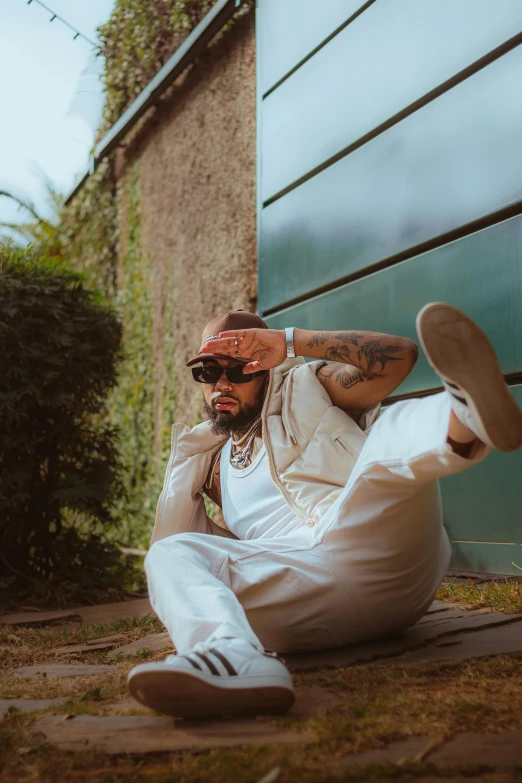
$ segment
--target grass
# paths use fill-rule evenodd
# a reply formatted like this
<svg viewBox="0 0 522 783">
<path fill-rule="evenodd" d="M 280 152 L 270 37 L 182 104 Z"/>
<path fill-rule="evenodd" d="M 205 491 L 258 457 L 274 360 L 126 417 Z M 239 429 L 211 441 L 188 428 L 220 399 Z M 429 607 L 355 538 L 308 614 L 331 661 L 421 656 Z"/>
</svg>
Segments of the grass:
<svg viewBox="0 0 522 783">
<path fill-rule="evenodd" d="M 522 727 L 522 663 L 509 657 L 495 658 L 416 668 L 395 666 L 387 668 L 364 666 L 305 674 L 296 678 L 297 685 L 319 685 L 336 691 L 343 699 L 330 714 L 306 721 L 284 718 L 274 720 L 279 726 L 296 731 L 309 730 L 316 738 L 303 748 L 273 746 L 206 751 L 202 753 L 176 753 L 153 756 L 112 758 L 92 752 L 70 753 L 42 745 L 32 749 L 28 731 L 37 716 L 14 713 L 6 717 L 0 727 L 3 767 L 1 771 L 3 783 L 34 779 L 45 783 L 57 780 L 101 781 L 127 781 L 164 783 L 258 783 L 272 768 L 282 768 L 276 783 L 324 783 L 328 781 L 443 780 L 449 773 L 420 764 L 402 770 L 377 768 L 363 770 L 345 766 L 344 759 L 348 754 L 382 746 L 392 741 L 415 735 L 447 736 L 460 731 L 495 732 Z M 467 770 L 466 779 L 483 779 L 481 770 Z M 125 687 L 122 667 L 120 681 L 121 689 Z M 106 683 L 107 691 L 115 684 L 113 680 Z"/>
<path fill-rule="evenodd" d="M 13 629 L 0 625 L 0 645 L 8 649 L 0 649 L 0 698 L 53 698 L 60 697 L 83 698 L 86 692 L 102 688 L 103 698 L 111 699 L 126 691 L 126 675 L 128 670 L 137 660 L 123 655 L 121 659 L 108 658 L 107 652 L 99 651 L 80 653 L 54 654 L 55 649 L 68 645 L 84 643 L 90 640 L 110 636 L 119 636 L 121 646 L 150 634 L 164 631 L 162 624 L 154 615 L 142 617 L 127 618 L 101 625 L 87 625 L 80 623 L 64 627 L 53 627 L 46 629 L 19 628 Z M 97 677 L 75 678 L 61 680 L 52 678 L 25 679 L 13 677 L 11 671 L 22 666 L 36 665 L 45 663 L 68 664 L 74 663 L 109 664 L 117 666 L 115 672 Z M 144 649 L 139 657 L 146 660 L 162 659 L 164 652 L 151 654 Z M 71 713 L 77 711 L 69 704 Z"/>
<path fill-rule="evenodd" d="M 436 597 L 440 600 L 462 604 L 466 609 L 489 608 L 502 613 L 522 613 L 522 583 L 505 579 L 495 580 L 478 584 L 469 579 L 469 583 L 460 583 L 449 581 L 440 587 Z"/>
<path fill-rule="evenodd" d="M 467 766 L 465 772 L 443 770 L 421 763 L 404 767 L 346 767 L 346 757 L 416 735 L 427 735 L 443 738 L 462 731 L 493 732 L 522 728 L 522 660 L 511 655 L 418 667 L 368 665 L 306 673 L 295 677 L 296 686 L 319 686 L 337 693 L 340 701 L 334 708 L 307 721 L 284 717 L 269 720 L 284 730 L 309 732 L 314 739 L 303 746 L 270 746 L 137 756 L 112 757 L 92 751 L 71 753 L 37 742 L 30 733 L 31 727 L 45 713 L 105 715 L 128 714 L 154 714 L 138 705 L 126 705 L 128 670 L 139 661 L 160 659 L 165 655 L 144 650 L 139 657 L 111 660 L 105 652 L 54 656 L 55 648 L 112 635 L 121 637 L 121 645 L 164 630 L 158 620 L 151 615 L 94 626 L 79 624 L 41 629 L 0 627 L 0 667 L 0 698 L 67 698 L 65 705 L 27 715 L 13 709 L 0 723 L 0 777 L 3 783 L 53 783 L 57 780 L 94 783 L 259 783 L 270 771 L 280 767 L 274 783 L 378 783 L 386 781 L 441 782 L 521 783 L 522 772 L 490 772 Z M 506 612 L 522 611 L 522 592 L 520 584 L 500 581 L 483 584 L 444 584 L 437 597 L 473 607 L 487 607 Z M 25 680 L 12 675 L 13 667 L 54 662 L 111 663 L 116 667 L 111 673 L 91 678 Z"/>
<path fill-rule="evenodd" d="M 142 617 L 123 618 L 106 624 L 67 623 L 67 625 L 47 628 L 22 628 L 0 625 L 0 645 L 10 642 L 14 642 L 13 652 L 19 649 L 21 655 L 32 655 L 38 657 L 41 650 L 47 652 L 55 648 L 67 645 L 86 643 L 94 639 L 112 636 L 121 636 L 123 644 L 136 640 L 146 635 L 163 632 L 165 630 L 158 618 L 150 614 Z"/>
<path fill-rule="evenodd" d="M 291 747 L 271 746 L 113 758 L 96 752 L 69 753 L 37 742 L 30 735 L 31 725 L 46 712 L 100 715 L 121 713 L 117 702 L 127 695 L 126 675 L 137 659 L 121 659 L 112 673 L 92 678 L 22 680 L 9 674 L 14 665 L 25 665 L 38 659 L 49 661 L 54 647 L 116 633 L 131 639 L 162 630 L 153 617 L 120 621 L 103 626 L 16 630 L 12 640 L 4 628 L 2 640 L 13 652 L 0 662 L 0 697 L 67 698 L 65 706 L 27 715 L 13 710 L 0 724 L 0 777 L 4 783 L 76 781 L 111 783 L 256 783 L 278 766 L 277 783 L 311 783 L 408 780 L 413 783 L 444 780 L 450 774 L 421 763 L 407 768 L 347 768 L 344 757 L 414 735 L 446 736 L 463 731 L 495 732 L 522 727 L 522 661 L 508 656 L 419 667 L 393 667 L 361 666 L 296 675 L 296 686 L 320 686 L 335 692 L 341 698 L 336 708 L 309 721 L 282 717 L 271 721 L 285 730 L 310 732 L 314 739 L 305 746 Z M 83 662 L 107 662 L 106 653 L 70 656 Z M 480 770 L 467 769 L 465 780 L 488 781 Z M 491 779 L 491 783 L 501 783 L 518 780 L 509 773 Z M 134 714 L 152 714 L 139 706 L 131 709 Z M 162 658 L 162 654 L 143 653 L 148 660 Z"/>
</svg>

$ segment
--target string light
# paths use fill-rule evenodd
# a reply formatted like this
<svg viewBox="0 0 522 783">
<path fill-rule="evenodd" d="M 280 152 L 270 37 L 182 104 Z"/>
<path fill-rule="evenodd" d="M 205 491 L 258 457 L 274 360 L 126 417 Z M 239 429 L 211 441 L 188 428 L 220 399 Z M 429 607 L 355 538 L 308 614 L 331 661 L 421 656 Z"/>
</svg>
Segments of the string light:
<svg viewBox="0 0 522 783">
<path fill-rule="evenodd" d="M 57 19 L 74 33 L 73 41 L 80 37 L 83 39 L 93 47 L 100 53 L 101 47 L 75 28 L 74 26 L 69 23 L 62 17 L 51 9 L 40 0 L 27 0 L 27 6 L 34 2 L 46 10 L 51 16 L 50 20 L 51 24 L 55 19 Z"/>
</svg>

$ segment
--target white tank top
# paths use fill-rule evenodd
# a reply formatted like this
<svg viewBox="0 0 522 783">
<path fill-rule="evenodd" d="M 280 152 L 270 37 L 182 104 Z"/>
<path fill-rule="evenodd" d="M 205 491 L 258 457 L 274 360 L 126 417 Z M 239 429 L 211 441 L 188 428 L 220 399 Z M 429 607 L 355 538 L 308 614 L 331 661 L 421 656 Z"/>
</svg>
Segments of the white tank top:
<svg viewBox="0 0 522 783">
<path fill-rule="evenodd" d="M 236 469 L 230 463 L 231 439 L 222 448 L 220 466 L 222 506 L 223 515 L 228 528 L 241 540 L 278 537 L 287 535 L 302 527 L 303 523 L 292 511 L 271 479 L 267 454 L 264 446 L 250 466 L 244 469 Z"/>
</svg>

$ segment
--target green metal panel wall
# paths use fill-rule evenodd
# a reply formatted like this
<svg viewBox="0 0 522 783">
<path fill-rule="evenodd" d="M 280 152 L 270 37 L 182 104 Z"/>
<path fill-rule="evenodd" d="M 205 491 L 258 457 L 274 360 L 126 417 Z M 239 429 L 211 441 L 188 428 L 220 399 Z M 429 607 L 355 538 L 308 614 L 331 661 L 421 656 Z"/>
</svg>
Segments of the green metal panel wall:
<svg viewBox="0 0 522 783">
<path fill-rule="evenodd" d="M 518 0 L 501 0 L 504 9 L 500 14 L 497 3 L 486 0 L 377 0 L 264 99 L 262 129 L 263 161 L 262 180 L 264 201 L 268 200 L 369 133 L 419 99 L 501 45 L 520 30 L 522 11 Z M 323 9 L 331 6 L 328 0 L 315 13 L 304 20 L 300 9 L 301 27 L 305 24 L 315 31 L 315 17 L 323 18 Z M 299 30 L 280 27 L 278 31 L 296 46 L 299 41 Z M 277 57 L 277 46 L 271 45 L 265 62 L 271 65 Z M 281 10 L 296 5 L 287 0 L 277 0 Z M 477 109 L 483 113 L 488 110 L 488 104 Z"/>
<path fill-rule="evenodd" d="M 267 318 L 272 328 L 282 328 L 290 323 L 307 329 L 339 330 L 352 328 L 395 333 L 415 339 L 415 314 L 428 301 L 445 301 L 460 307 L 480 323 L 490 337 L 506 374 L 517 374 L 522 368 L 522 216 L 517 216 L 339 287 L 277 312 Z M 421 354 L 415 368 L 398 390 L 402 394 L 415 393 L 440 386 L 440 381 Z"/>
<path fill-rule="evenodd" d="M 258 0 L 258 174 L 259 302 L 261 314 L 276 328 L 291 324 L 311 329 L 369 329 L 414 336 L 415 313 L 426 301 L 443 300 L 459 306 L 475 318 L 490 335 L 517 399 L 522 402 L 522 108 L 518 93 L 522 77 L 522 3 L 518 0 L 422 0 L 332 0 L 320 5 L 310 0 Z M 522 452 L 512 455 L 495 454 L 475 470 L 443 482 L 445 521 L 454 544 L 454 567 L 501 573 L 521 573 Z M 423 358 L 398 392 L 400 396 L 431 391 L 441 384 Z"/>
<path fill-rule="evenodd" d="M 256 19 L 258 44 L 263 50 L 263 56 L 258 72 L 260 93 L 265 95 L 328 38 L 343 26 L 362 8 L 372 3 L 361 0 L 326 0 L 318 11 L 318 0 L 262 0 L 262 8 Z"/>
</svg>

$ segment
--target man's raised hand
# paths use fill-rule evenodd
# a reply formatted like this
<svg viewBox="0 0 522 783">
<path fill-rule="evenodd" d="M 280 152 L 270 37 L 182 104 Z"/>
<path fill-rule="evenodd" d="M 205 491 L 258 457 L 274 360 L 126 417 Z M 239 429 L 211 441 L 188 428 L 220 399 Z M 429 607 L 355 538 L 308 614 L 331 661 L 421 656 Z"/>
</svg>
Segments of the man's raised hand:
<svg viewBox="0 0 522 783">
<path fill-rule="evenodd" d="M 242 368 L 246 374 L 269 369 L 276 367 L 285 361 L 287 355 L 285 334 L 284 330 L 260 329 L 241 330 L 220 332 L 219 339 L 210 340 L 201 347 L 201 353 L 218 354 L 228 356 L 232 359 L 239 358 L 252 360 Z"/>
</svg>

